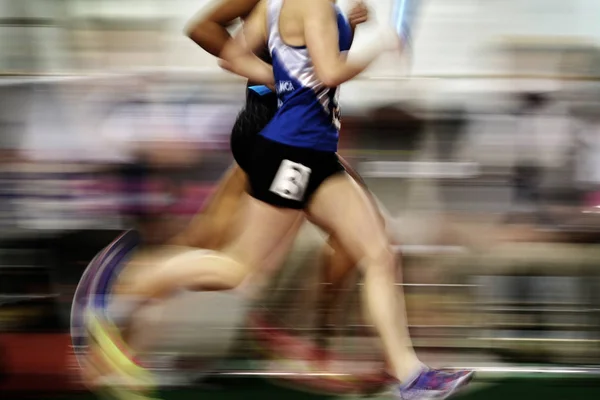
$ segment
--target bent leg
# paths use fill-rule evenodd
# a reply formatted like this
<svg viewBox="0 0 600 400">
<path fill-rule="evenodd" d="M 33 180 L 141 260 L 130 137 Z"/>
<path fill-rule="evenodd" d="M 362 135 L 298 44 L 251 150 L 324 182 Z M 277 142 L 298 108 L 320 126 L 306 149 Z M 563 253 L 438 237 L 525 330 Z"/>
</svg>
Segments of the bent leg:
<svg viewBox="0 0 600 400">
<path fill-rule="evenodd" d="M 220 253 L 190 248 L 182 248 L 174 250 L 174 255 L 169 257 L 143 280 L 133 281 L 127 290 L 129 294 L 145 298 L 161 298 L 169 295 L 178 289 L 199 290 L 228 290 L 236 288 L 249 277 L 250 272 L 263 267 L 265 262 L 275 252 L 284 252 L 280 248 L 284 238 L 297 227 L 298 217 L 302 215 L 300 211 L 273 207 L 245 195 L 245 223 L 247 228 L 241 230 L 237 238 Z"/>
</svg>

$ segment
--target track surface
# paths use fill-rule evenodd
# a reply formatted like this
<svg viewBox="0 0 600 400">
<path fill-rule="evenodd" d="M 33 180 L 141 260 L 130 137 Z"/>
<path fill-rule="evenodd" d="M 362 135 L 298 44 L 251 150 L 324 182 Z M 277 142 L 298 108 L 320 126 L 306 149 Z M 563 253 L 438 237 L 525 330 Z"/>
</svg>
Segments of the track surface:
<svg viewBox="0 0 600 400">
<path fill-rule="evenodd" d="M 513 378 L 503 380 L 482 382 L 477 380 L 465 391 L 453 398 L 464 400 L 507 400 L 533 399 L 556 400 L 583 400 L 600 398 L 600 381 L 591 379 L 542 378 L 535 379 Z M 163 392 L 161 397 L 165 400 L 193 400 L 199 398 L 213 400 L 262 400 L 266 399 L 305 400 L 332 399 L 336 396 L 321 396 L 288 389 L 270 383 L 260 379 L 236 379 L 228 378 L 223 380 L 211 382 L 207 388 L 172 390 Z M 97 398 L 93 395 L 88 393 L 81 393 L 65 396 L 37 396 L 28 398 L 39 398 L 63 400 L 91 400 Z M 387 396 L 372 397 L 371 400 L 381 400 L 391 398 Z"/>
</svg>

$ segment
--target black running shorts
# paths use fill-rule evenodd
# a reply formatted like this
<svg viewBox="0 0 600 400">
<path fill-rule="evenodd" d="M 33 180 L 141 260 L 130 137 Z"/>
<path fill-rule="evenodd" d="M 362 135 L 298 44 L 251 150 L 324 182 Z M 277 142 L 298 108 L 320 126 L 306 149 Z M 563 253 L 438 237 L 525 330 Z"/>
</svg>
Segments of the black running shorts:
<svg viewBox="0 0 600 400">
<path fill-rule="evenodd" d="M 250 167 L 247 171 L 249 182 L 249 194 L 253 197 L 268 204 L 279 207 L 297 209 L 305 208 L 321 184 L 329 177 L 345 171 L 335 152 L 328 152 L 286 145 L 270 140 L 258 135 L 255 140 Z"/>
<path fill-rule="evenodd" d="M 231 150 L 236 163 L 247 173 L 251 161 L 252 151 L 256 137 L 270 121 L 277 111 L 277 97 L 275 93 L 269 93 L 261 95 L 247 88 L 246 104 L 239 114 L 235 122 L 230 139 Z"/>
</svg>

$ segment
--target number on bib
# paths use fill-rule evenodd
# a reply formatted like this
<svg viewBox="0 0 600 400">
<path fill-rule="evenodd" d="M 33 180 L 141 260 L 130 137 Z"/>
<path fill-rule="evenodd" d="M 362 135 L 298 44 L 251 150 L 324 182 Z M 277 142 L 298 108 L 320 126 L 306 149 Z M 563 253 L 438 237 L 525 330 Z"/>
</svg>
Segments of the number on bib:
<svg viewBox="0 0 600 400">
<path fill-rule="evenodd" d="M 301 201 L 303 199 L 307 184 L 308 184 L 311 171 L 311 169 L 300 164 L 292 162 L 288 160 L 283 160 L 273 181 L 270 188 L 270 191 L 284 198 L 297 201 Z"/>
</svg>

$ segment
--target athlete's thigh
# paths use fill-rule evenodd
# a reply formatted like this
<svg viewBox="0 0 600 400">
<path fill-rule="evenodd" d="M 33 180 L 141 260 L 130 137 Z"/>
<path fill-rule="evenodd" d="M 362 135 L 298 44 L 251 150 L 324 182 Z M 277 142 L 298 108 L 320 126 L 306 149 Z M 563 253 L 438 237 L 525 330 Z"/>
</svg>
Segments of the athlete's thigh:
<svg viewBox="0 0 600 400">
<path fill-rule="evenodd" d="M 296 241 L 297 236 L 301 227 L 305 221 L 305 217 L 303 213 L 299 213 L 296 219 L 291 225 L 289 229 L 274 245 L 274 247 L 255 269 L 251 271 L 247 278 L 243 283 L 245 287 L 252 287 L 255 294 L 256 293 L 262 292 L 269 282 L 272 284 L 274 278 L 278 279 L 277 273 L 281 267 L 285 266 Z"/>
<path fill-rule="evenodd" d="M 385 251 L 389 250 L 389 244 L 382 221 L 376 209 L 364 190 L 352 179 L 346 174 L 338 174 L 324 181 L 314 195 L 307 210 L 311 220 L 337 238 L 356 261 L 380 251 Z"/>
<path fill-rule="evenodd" d="M 216 188 L 204 208 L 204 214 L 211 216 L 220 214 L 223 209 L 228 209 L 223 205 L 223 201 L 227 201 L 234 204 L 237 207 L 242 195 L 245 191 L 247 183 L 247 179 L 246 174 L 238 164 L 234 163 L 226 172 L 219 181 Z"/>
<path fill-rule="evenodd" d="M 385 225 L 389 219 L 389 217 L 386 212 L 377 199 L 369 189 L 365 181 L 360 175 L 343 157 L 338 154 L 338 158 L 340 163 L 348 174 L 365 192 L 367 196 L 372 203 L 378 215 L 382 220 Z"/>
<path fill-rule="evenodd" d="M 267 272 L 272 272 L 280 267 L 285 262 L 295 242 L 301 227 L 306 220 L 304 213 L 298 213 L 296 219 L 293 223 L 290 228 L 284 236 L 282 236 L 276 245 L 264 261 L 263 267 Z"/>
<path fill-rule="evenodd" d="M 268 259 L 284 245 L 290 245 L 293 235 L 298 228 L 299 218 L 303 215 L 301 210 L 273 206 L 246 194 L 243 197 L 243 225 L 239 231 L 237 237 L 228 248 L 233 255 L 254 268 L 263 266 Z"/>
<path fill-rule="evenodd" d="M 169 242 L 170 244 L 212 249 L 220 247 L 230 236 L 235 225 L 235 220 L 239 215 L 238 210 L 240 207 L 241 199 L 247 184 L 247 179 L 246 175 L 238 165 L 234 163 L 221 179 L 206 205 L 201 211 L 196 214 L 186 229 Z"/>
</svg>

